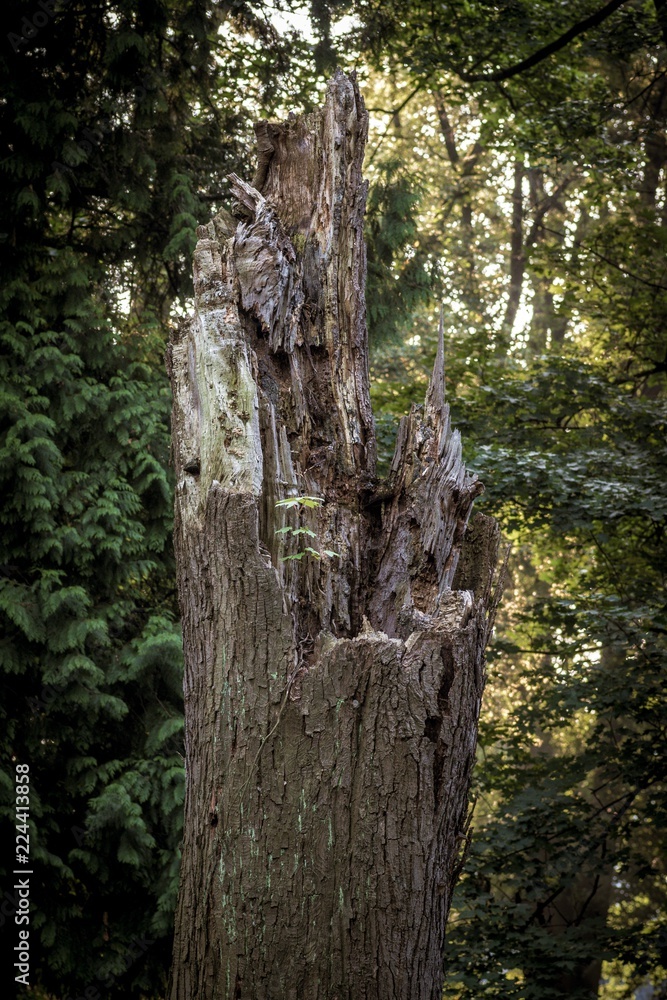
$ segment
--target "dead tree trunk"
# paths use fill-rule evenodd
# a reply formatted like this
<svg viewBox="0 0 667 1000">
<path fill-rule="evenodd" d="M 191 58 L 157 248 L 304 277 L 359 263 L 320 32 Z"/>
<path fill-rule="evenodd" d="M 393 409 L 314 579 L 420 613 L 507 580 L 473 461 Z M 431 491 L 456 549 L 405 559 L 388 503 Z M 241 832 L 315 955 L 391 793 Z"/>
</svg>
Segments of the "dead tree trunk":
<svg viewBox="0 0 667 1000">
<path fill-rule="evenodd" d="M 377 486 L 364 305 L 365 253 L 362 232 L 366 187 L 360 175 L 368 120 L 356 83 L 339 72 L 329 84 L 324 108 L 302 118 L 258 126 L 259 167 L 252 186 L 231 175 L 236 216 L 224 213 L 200 229 L 195 261 L 196 312 L 173 339 L 168 360 L 174 391 L 174 453 L 178 475 L 175 538 L 184 632 L 187 770 L 185 836 L 171 988 L 171 1000 L 335 1000 L 433 1000 L 441 994 L 445 924 L 465 833 L 468 788 L 483 681 L 483 654 L 492 615 L 491 581 L 497 553 L 496 523 L 478 515 L 466 535 L 471 505 L 483 487 L 462 465 L 459 434 L 451 429 L 445 400 L 442 343 L 424 408 L 417 408 L 403 421 L 389 480 Z M 288 496 L 323 498 L 317 506 L 276 507 Z"/>
</svg>

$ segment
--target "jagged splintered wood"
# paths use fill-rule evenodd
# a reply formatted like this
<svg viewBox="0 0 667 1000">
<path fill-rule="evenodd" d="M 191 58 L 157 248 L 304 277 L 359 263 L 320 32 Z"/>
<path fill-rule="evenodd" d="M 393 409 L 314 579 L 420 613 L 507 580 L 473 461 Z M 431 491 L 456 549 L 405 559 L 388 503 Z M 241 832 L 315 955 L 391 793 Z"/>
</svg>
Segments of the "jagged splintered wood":
<svg viewBox="0 0 667 1000">
<path fill-rule="evenodd" d="M 468 792 L 483 684 L 483 658 L 493 613 L 492 581 L 499 537 L 493 520 L 477 515 L 467 528 L 472 503 L 483 487 L 462 465 L 459 434 L 451 429 L 445 398 L 443 338 L 425 404 L 402 421 L 389 479 L 377 485 L 364 300 L 366 262 L 362 232 L 366 190 L 361 171 L 368 118 L 355 81 L 339 73 L 329 83 L 324 108 L 304 117 L 256 125 L 260 160 L 253 186 L 231 175 L 236 214 L 222 213 L 200 229 L 195 258 L 195 314 L 174 336 L 168 358 L 174 393 L 173 430 L 177 473 L 175 538 L 185 650 L 187 789 L 183 859 L 171 988 L 171 1000 L 427 1000 L 441 996 L 445 923 L 465 837 Z M 323 497 L 320 507 L 288 510 L 275 504 L 289 495 Z M 304 539 L 318 552 L 332 550 L 341 555 L 285 560 L 305 550 Z M 316 537 L 275 532 L 287 525 L 308 527 Z"/>
</svg>

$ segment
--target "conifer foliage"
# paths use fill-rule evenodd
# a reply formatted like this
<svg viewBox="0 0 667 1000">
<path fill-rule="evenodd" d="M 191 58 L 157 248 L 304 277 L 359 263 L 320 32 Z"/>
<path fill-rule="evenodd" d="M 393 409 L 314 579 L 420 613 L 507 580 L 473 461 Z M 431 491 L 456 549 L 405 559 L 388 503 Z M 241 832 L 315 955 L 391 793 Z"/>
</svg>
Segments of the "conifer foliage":
<svg viewBox="0 0 667 1000">
<path fill-rule="evenodd" d="M 4 288 L 2 335 L 2 581 L 3 785 L 11 791 L 14 761 L 31 766 L 31 854 L 36 873 L 33 883 L 33 940 L 40 939 L 50 973 L 44 981 L 60 986 L 85 969 L 90 981 L 121 972 L 132 938 L 158 940 L 169 926 L 182 795 L 179 637 L 168 589 L 170 498 L 166 469 L 166 390 L 153 369 L 138 358 L 133 344 L 121 351 L 107 320 L 92 297 L 87 272 L 72 252 L 62 250 L 33 270 L 29 284 L 19 274 Z"/>
</svg>

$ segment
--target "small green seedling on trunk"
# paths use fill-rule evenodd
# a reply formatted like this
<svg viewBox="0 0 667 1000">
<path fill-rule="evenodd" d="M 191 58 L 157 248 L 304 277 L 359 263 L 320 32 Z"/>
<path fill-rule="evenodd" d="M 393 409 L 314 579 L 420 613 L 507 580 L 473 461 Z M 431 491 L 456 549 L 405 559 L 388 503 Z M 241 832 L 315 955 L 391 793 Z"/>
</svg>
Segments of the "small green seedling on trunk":
<svg viewBox="0 0 667 1000">
<path fill-rule="evenodd" d="M 275 503 L 276 508 L 282 507 L 286 509 L 311 509 L 320 507 L 324 502 L 323 498 L 308 496 L 288 497 Z M 318 550 L 307 544 L 304 549 L 296 553 L 280 557 L 281 562 L 296 560 L 301 560 L 305 555 L 309 554 L 320 560 L 324 556 L 341 558 L 340 554 L 329 549 Z M 295 537 L 303 535 L 317 540 L 317 535 L 313 530 L 307 527 L 293 527 L 288 525 L 276 530 L 275 534 Z"/>
</svg>

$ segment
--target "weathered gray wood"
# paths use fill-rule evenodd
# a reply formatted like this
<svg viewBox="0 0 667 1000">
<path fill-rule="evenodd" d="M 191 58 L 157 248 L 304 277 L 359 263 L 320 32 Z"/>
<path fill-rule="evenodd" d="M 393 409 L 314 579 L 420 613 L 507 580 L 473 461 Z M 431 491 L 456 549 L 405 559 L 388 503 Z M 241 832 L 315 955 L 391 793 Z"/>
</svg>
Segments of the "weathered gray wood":
<svg viewBox="0 0 667 1000">
<path fill-rule="evenodd" d="M 483 657 L 493 611 L 491 583 L 499 543 L 496 525 L 480 515 L 462 566 L 462 589 L 451 590 L 478 481 L 465 470 L 445 400 L 442 343 L 425 405 L 403 420 L 389 481 L 377 488 L 364 307 L 365 257 L 362 230 L 366 191 L 361 172 L 368 120 L 355 80 L 338 73 L 329 84 L 324 108 L 300 119 L 258 126 L 259 163 L 253 186 L 232 175 L 237 217 L 224 213 L 200 229 L 195 259 L 195 314 L 174 337 L 168 358 L 174 393 L 174 456 L 178 474 L 175 539 L 184 632 L 187 776 L 186 825 L 171 988 L 171 1000 L 293 998 L 301 1000 L 433 1000 L 441 994 L 444 929 L 462 845 L 483 678 Z M 283 561 L 304 548 L 304 537 L 275 534 L 285 524 L 308 526 L 316 535 L 308 544 L 341 556 Z M 285 513 L 275 502 L 290 495 L 323 497 L 320 509 Z"/>
</svg>

